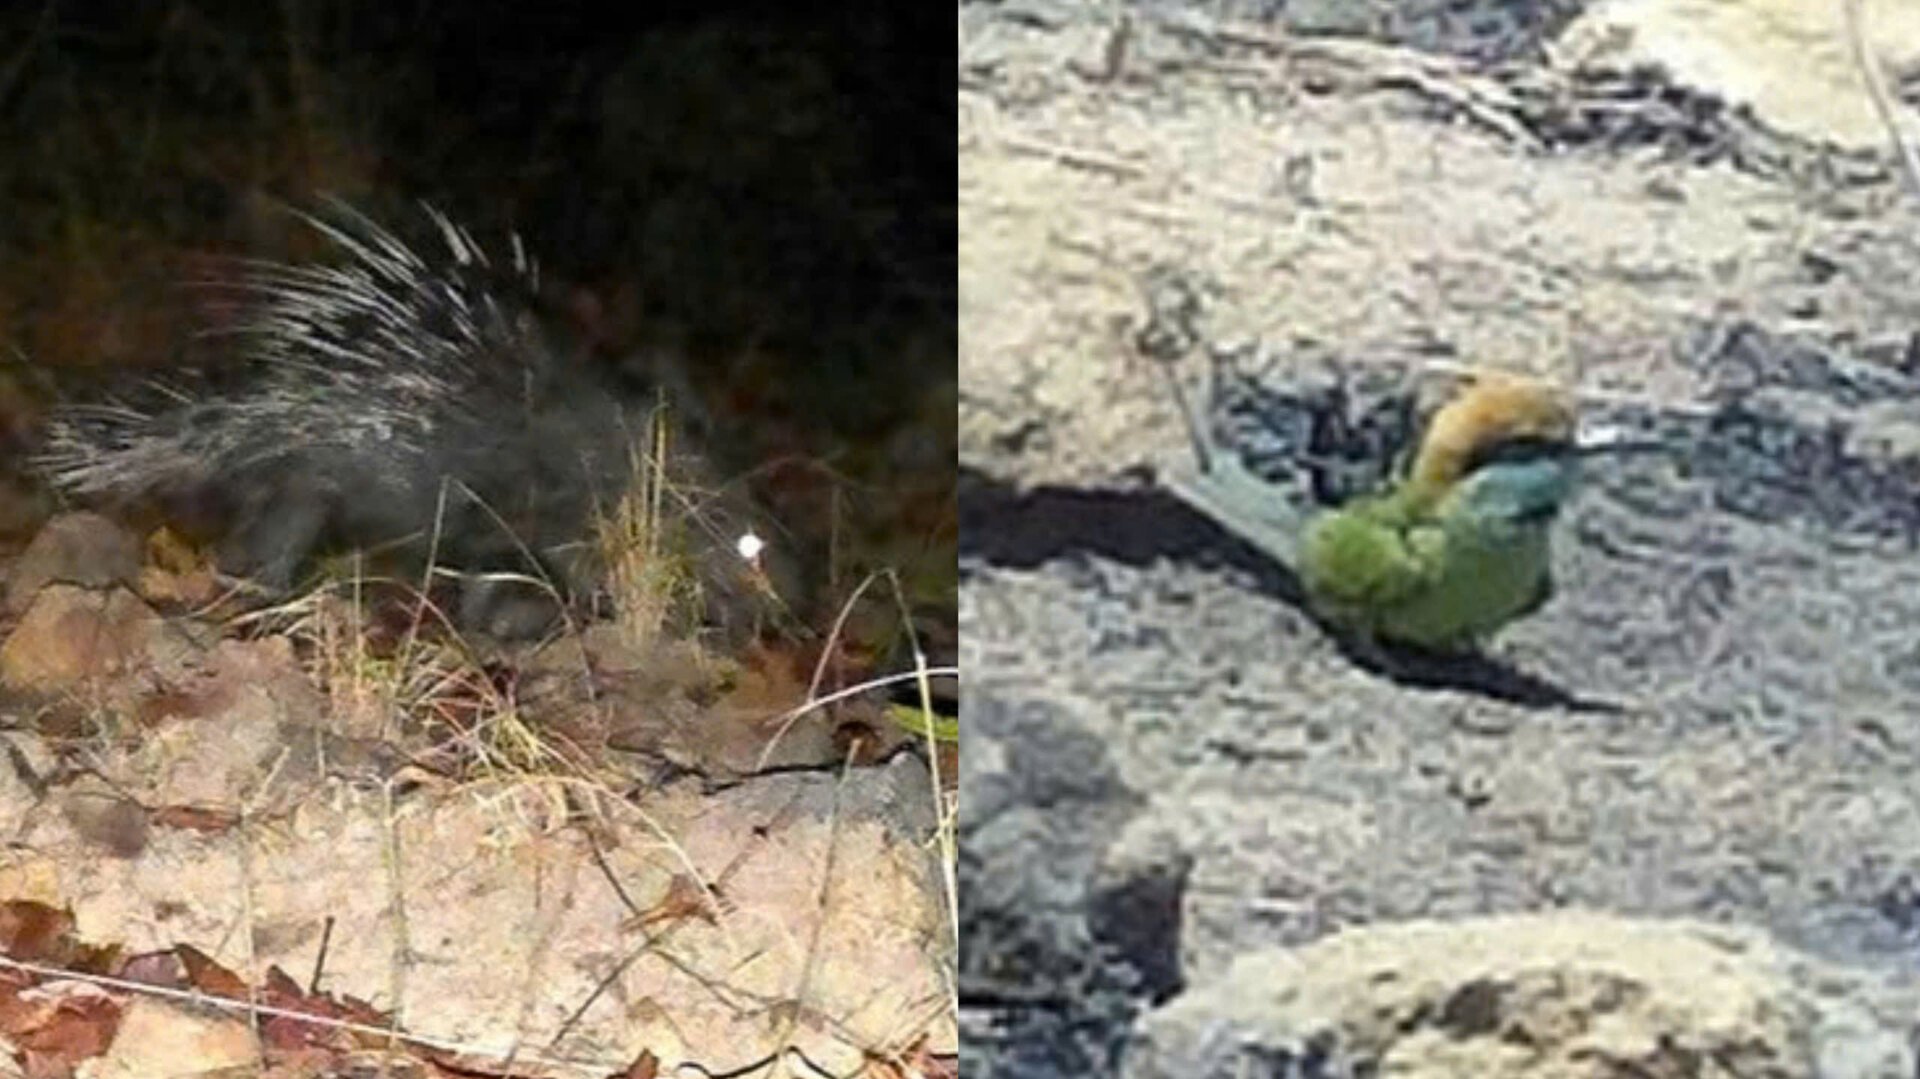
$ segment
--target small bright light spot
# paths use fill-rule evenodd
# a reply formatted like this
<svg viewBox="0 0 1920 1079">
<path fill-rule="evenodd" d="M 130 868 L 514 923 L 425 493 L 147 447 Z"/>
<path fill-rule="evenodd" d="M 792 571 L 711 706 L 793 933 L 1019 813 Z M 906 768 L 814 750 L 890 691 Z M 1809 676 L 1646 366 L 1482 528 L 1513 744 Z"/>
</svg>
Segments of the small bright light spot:
<svg viewBox="0 0 1920 1079">
<path fill-rule="evenodd" d="M 756 561 L 766 546 L 765 542 L 753 532 L 749 531 L 739 537 L 736 548 L 741 558 L 749 562 Z"/>
</svg>

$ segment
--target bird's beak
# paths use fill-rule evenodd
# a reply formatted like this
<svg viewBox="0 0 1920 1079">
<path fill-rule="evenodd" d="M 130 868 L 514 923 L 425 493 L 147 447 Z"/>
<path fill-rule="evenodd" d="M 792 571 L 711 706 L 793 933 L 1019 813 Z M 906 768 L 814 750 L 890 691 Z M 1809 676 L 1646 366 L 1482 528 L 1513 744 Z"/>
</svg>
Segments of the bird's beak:
<svg viewBox="0 0 1920 1079">
<path fill-rule="evenodd" d="M 1619 425 L 1596 423 L 1582 426 L 1575 436 L 1574 449 L 1576 455 L 1584 457 L 1618 453 L 1654 452 L 1666 449 L 1666 444 L 1658 439 L 1629 430 Z"/>
</svg>

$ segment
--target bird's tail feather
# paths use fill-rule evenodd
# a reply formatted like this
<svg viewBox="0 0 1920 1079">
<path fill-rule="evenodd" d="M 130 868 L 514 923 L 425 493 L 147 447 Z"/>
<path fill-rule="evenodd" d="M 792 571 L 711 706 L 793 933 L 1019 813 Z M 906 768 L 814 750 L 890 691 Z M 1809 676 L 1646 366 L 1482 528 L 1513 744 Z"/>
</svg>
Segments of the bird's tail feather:
<svg viewBox="0 0 1920 1079">
<path fill-rule="evenodd" d="M 1190 452 L 1156 469 L 1157 481 L 1183 503 L 1271 557 L 1290 567 L 1295 566 L 1308 511 L 1284 488 L 1250 471 L 1232 449 L 1214 445 L 1203 417 L 1196 415 L 1190 400 L 1170 366 L 1166 368 L 1169 385 L 1188 432 Z"/>
<path fill-rule="evenodd" d="M 1156 470 L 1159 482 L 1175 497 L 1267 555 L 1291 567 L 1295 566 L 1308 511 L 1283 489 L 1247 470 L 1234 454 L 1214 452 L 1207 468 L 1190 459 L 1180 459 Z"/>
</svg>

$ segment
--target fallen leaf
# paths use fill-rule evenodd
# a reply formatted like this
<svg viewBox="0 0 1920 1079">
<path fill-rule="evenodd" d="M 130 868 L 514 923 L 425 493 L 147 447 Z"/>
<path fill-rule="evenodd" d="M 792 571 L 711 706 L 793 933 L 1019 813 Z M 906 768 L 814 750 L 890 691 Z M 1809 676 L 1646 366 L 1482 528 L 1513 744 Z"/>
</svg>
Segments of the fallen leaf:
<svg viewBox="0 0 1920 1079">
<path fill-rule="evenodd" d="M 108 973 L 116 963 L 118 947 L 87 945 L 73 936 L 74 921 L 71 912 L 28 900 L 13 900 L 0 903 L 0 952 L 17 960 L 36 963 L 78 973 Z"/>
<path fill-rule="evenodd" d="M 83 982 L 61 980 L 22 993 L 0 1021 L 0 1031 L 14 1047 L 16 1058 L 31 1079 L 53 1079 L 71 1076 L 82 1061 L 101 1055 L 111 1044 L 118 1029 L 121 1010 L 119 1003 L 97 986 Z"/>
<path fill-rule="evenodd" d="M 959 1054 L 936 1055 L 927 1054 L 920 1063 L 921 1074 L 928 1079 L 959 1079 Z"/>
<path fill-rule="evenodd" d="M 75 928 L 72 912 L 29 900 L 10 900 L 0 904 L 0 951 L 18 960 L 30 962 L 47 962 L 59 956 L 65 937 Z"/>
<path fill-rule="evenodd" d="M 660 1060 L 649 1050 L 642 1050 L 630 1066 L 616 1076 L 610 1076 L 609 1079 L 658 1079 Z"/>
<path fill-rule="evenodd" d="M 167 988 L 184 988 L 188 985 L 185 966 L 175 950 L 169 949 L 164 951 L 145 953 L 127 958 L 115 973 L 116 977 L 141 984 Z"/>
<path fill-rule="evenodd" d="M 354 1046 L 377 1047 L 387 1043 L 387 1035 L 347 1030 L 338 1024 L 348 1023 L 385 1030 L 393 1027 L 391 1016 L 352 996 L 335 997 L 329 994 L 307 992 L 277 965 L 267 971 L 260 995 L 262 1003 L 281 1010 L 297 1012 L 312 1019 L 295 1016 L 274 1016 L 262 1025 L 262 1039 L 276 1049 L 289 1051 L 311 1047 L 350 1048 Z M 333 1022 L 315 1022 L 311 1019 L 329 1020 Z"/>
<path fill-rule="evenodd" d="M 204 953 L 189 944 L 176 945 L 175 951 L 184 966 L 188 984 L 206 994 L 231 1000 L 246 1001 L 252 998 L 247 985 L 238 975 L 221 966 Z"/>
<path fill-rule="evenodd" d="M 898 1057 L 869 1057 L 869 1066 L 885 1079 L 959 1079 L 958 1054 L 933 1054 L 928 1049 L 926 1036 L 922 1036 L 912 1047 Z"/>
<path fill-rule="evenodd" d="M 627 919 L 621 926 L 623 931 L 649 928 L 663 922 L 670 922 L 689 917 L 697 917 L 710 924 L 718 924 L 707 892 L 689 875 L 683 873 L 672 876 L 665 895 L 649 909 Z"/>
</svg>

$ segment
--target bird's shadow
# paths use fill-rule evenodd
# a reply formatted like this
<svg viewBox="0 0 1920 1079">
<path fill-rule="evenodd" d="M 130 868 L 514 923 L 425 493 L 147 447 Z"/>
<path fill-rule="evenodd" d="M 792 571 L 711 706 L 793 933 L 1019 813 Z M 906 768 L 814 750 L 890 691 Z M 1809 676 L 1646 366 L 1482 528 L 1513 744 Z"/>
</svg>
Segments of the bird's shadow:
<svg viewBox="0 0 1920 1079">
<path fill-rule="evenodd" d="M 1231 569 L 1256 590 L 1307 613 L 1354 665 L 1409 688 L 1463 691 L 1527 707 L 1592 712 L 1620 712 L 1620 705 L 1580 696 L 1554 682 L 1482 653 L 1440 653 L 1355 638 L 1312 614 L 1298 579 L 1287 566 L 1160 488 L 1144 484 L 1132 489 L 1095 489 L 1045 486 L 1020 490 L 963 467 L 959 481 L 960 551 L 963 567 L 968 560 L 1026 569 L 1074 553 L 1092 554 L 1131 566 L 1145 566 L 1162 559 L 1203 567 Z"/>
</svg>

